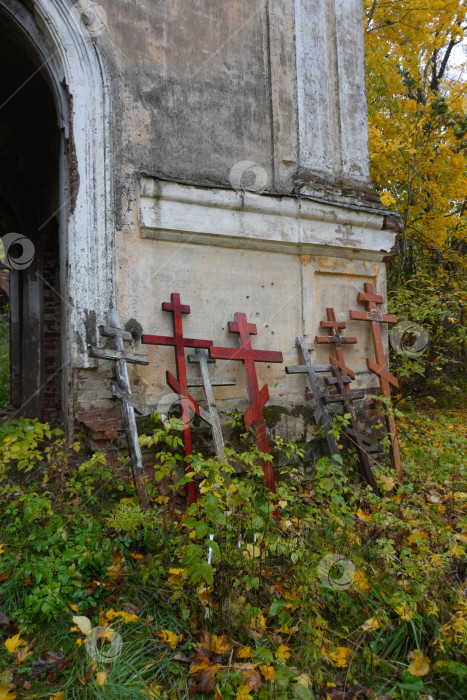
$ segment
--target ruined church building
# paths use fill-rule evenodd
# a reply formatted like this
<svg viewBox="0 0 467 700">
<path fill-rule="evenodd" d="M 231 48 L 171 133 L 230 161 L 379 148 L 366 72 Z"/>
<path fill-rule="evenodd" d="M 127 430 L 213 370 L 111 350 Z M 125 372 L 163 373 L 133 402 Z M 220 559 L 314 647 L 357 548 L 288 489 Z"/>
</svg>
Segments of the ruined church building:
<svg viewBox="0 0 467 700">
<path fill-rule="evenodd" d="M 356 388 L 372 389 L 377 384 L 364 362 L 373 353 L 369 325 L 348 320 L 365 282 L 372 282 L 380 295 L 386 293 L 386 264 L 394 254 L 399 224 L 381 204 L 370 183 L 362 0 L 66 0 L 0 0 L 0 235 L 18 231 L 34 243 L 35 255 L 28 267 L 10 270 L 12 404 L 22 416 L 58 416 L 67 427 L 87 428 L 98 446 L 111 438 L 121 416 L 121 404 L 110 396 L 111 363 L 89 357 L 88 346 L 105 345 L 98 330 L 112 307 L 118 310 L 122 325 L 134 335 L 128 350 L 149 355 L 149 365 L 130 367 L 131 386 L 141 402 L 154 406 L 168 390 L 165 372 L 174 368 L 173 348 L 141 344 L 141 334 L 172 335 L 171 316 L 160 309 L 175 291 L 192 312 L 184 317 L 185 336 L 210 339 L 218 346 L 238 346 L 238 338 L 227 331 L 235 312 L 243 312 L 258 329 L 253 346 L 283 352 L 284 364 L 257 365 L 260 386 L 266 382 L 283 432 L 290 437 L 303 435 L 306 423 L 300 408 L 306 404 L 304 376 L 286 376 L 284 366 L 297 364 L 296 335 L 304 335 L 311 344 L 330 305 L 359 343 L 346 349 L 347 364 L 357 372 Z M 249 405 L 241 363 L 217 361 L 216 372 L 237 382 L 215 391 L 223 412 Z M 329 346 L 317 346 L 312 361 L 328 362 Z"/>
</svg>

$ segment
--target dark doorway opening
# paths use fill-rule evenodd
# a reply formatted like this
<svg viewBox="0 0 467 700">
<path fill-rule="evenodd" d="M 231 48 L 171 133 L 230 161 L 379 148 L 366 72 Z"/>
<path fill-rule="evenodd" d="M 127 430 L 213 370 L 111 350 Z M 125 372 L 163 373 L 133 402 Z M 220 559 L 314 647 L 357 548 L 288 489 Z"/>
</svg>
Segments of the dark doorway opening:
<svg viewBox="0 0 467 700">
<path fill-rule="evenodd" d="M 10 361 L 10 392 L 8 409 L 2 411 L 4 418 L 19 416 L 53 417 L 60 414 L 62 386 L 61 314 L 59 235 L 59 171 L 61 138 L 53 96 L 35 53 L 12 24 L 0 14 L 0 231 L 4 242 L 13 231 L 34 244 L 26 248 L 33 251 L 32 259 L 25 252 L 25 246 L 19 241 L 4 251 L 0 272 L 8 279 L 8 293 Z"/>
</svg>

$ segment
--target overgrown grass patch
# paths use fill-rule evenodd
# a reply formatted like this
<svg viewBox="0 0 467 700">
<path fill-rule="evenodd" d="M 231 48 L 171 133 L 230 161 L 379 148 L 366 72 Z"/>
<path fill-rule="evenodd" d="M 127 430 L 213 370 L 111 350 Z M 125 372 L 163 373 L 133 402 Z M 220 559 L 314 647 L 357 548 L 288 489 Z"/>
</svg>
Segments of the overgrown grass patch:
<svg viewBox="0 0 467 700">
<path fill-rule="evenodd" d="M 463 698 L 467 677 L 467 630 L 466 575 L 467 513 L 466 448 L 462 411 L 426 411 L 408 404 L 399 424 L 406 482 L 400 486 L 384 457 L 375 472 L 384 497 L 378 498 L 351 477 L 347 482 L 339 465 L 322 458 L 311 473 L 303 471 L 303 447 L 278 440 L 274 454 L 284 462 L 276 498 L 265 492 L 258 454 L 251 447 L 240 453 L 228 449 L 229 465 L 241 463 L 249 470 L 239 477 L 231 466 L 197 455 L 193 461 L 200 485 L 199 501 L 183 513 L 176 509 L 171 495 L 185 486 L 174 475 L 174 466 L 181 465 L 179 422 L 159 423 L 144 442 L 155 450 L 154 482 L 150 485 L 151 511 L 141 512 L 130 480 L 119 479 L 102 454 L 89 454 L 85 445 L 65 443 L 63 436 L 38 422 L 16 421 L 0 431 L 0 483 L 2 506 L 0 517 L 0 686 L 3 697 L 68 698 L 331 698 Z M 272 517 L 278 507 L 281 519 Z"/>
</svg>

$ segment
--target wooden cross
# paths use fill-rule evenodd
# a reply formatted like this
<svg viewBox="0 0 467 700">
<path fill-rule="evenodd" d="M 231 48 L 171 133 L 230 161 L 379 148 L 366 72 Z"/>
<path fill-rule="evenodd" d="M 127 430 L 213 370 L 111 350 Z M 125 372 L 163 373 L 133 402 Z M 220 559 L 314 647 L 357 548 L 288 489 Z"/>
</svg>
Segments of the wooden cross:
<svg viewBox="0 0 467 700">
<path fill-rule="evenodd" d="M 268 386 L 266 384 L 260 391 L 254 362 L 260 362 L 283 363 L 283 356 L 281 352 L 258 350 L 253 350 L 250 336 L 257 334 L 257 328 L 255 324 L 249 324 L 245 313 L 235 313 L 235 322 L 229 322 L 229 332 L 239 333 L 240 348 L 210 347 L 210 356 L 214 359 L 221 359 L 243 361 L 245 369 L 250 401 L 250 405 L 244 415 L 244 421 L 247 429 L 253 425 L 255 429 L 256 439 L 259 451 L 270 454 L 263 409 L 269 398 Z M 267 489 L 274 493 L 276 492 L 273 470 L 270 461 L 261 460 L 266 485 Z"/>
<path fill-rule="evenodd" d="M 364 439 L 360 433 L 353 403 L 354 400 L 360 399 L 364 398 L 364 391 L 351 391 L 350 388 L 351 377 L 341 374 L 340 368 L 332 364 L 332 376 L 325 378 L 326 389 L 323 399 L 326 404 L 335 403 L 341 403 L 344 413 L 350 414 L 350 426 L 344 428 L 345 433 L 355 446 L 357 452 L 359 463 L 359 472 L 362 477 L 372 488 L 376 495 L 380 495 L 378 487 L 370 465 L 369 457 L 363 445 Z M 333 389 L 332 393 L 329 389 Z"/>
<path fill-rule="evenodd" d="M 128 400 L 131 396 L 131 391 L 128 373 L 127 363 L 149 365 L 147 356 L 126 352 L 124 348 L 124 341 L 133 341 L 133 336 L 129 332 L 121 329 L 119 315 L 115 309 L 108 312 L 107 324 L 99 327 L 101 336 L 112 338 L 113 350 L 88 346 L 88 355 L 99 359 L 112 360 L 116 362 L 116 374 L 118 382 L 118 387 L 121 392 L 122 409 L 131 465 L 136 489 L 141 507 L 145 509 L 149 508 L 149 503 L 145 480 L 145 474 L 142 462 L 142 458 L 133 404 Z"/>
<path fill-rule="evenodd" d="M 225 378 L 210 377 L 208 366 L 208 361 L 213 363 L 216 361 L 209 358 L 205 350 L 198 348 L 194 354 L 188 356 L 189 362 L 199 364 L 202 379 L 188 380 L 188 387 L 203 387 L 205 393 L 208 410 L 204 411 L 200 406 L 200 412 L 201 418 L 207 422 L 211 427 L 217 455 L 224 463 L 226 461 L 225 448 L 219 416 L 212 386 L 231 386 L 236 384 L 235 379 Z"/>
<path fill-rule="evenodd" d="M 184 451 L 185 457 L 190 457 L 192 453 L 192 445 L 190 408 L 195 410 L 196 415 L 200 415 L 199 406 L 188 393 L 185 353 L 185 348 L 209 348 L 213 345 L 212 341 L 188 338 L 183 337 L 183 329 L 182 314 L 190 314 L 190 306 L 180 304 L 180 294 L 172 292 L 171 303 L 165 301 L 162 305 L 162 310 L 173 313 L 173 319 L 174 337 L 143 334 L 142 342 L 146 344 L 172 346 L 175 350 L 177 371 L 177 379 L 167 370 L 166 377 L 167 384 L 180 396 L 180 417 L 184 424 L 183 433 Z M 191 480 L 188 484 L 188 495 L 190 505 L 196 501 L 196 484 Z M 191 461 L 187 460 L 186 473 L 192 473 L 193 469 Z"/>
<path fill-rule="evenodd" d="M 329 357 L 330 363 L 336 365 L 343 375 L 351 377 L 351 379 L 355 379 L 354 371 L 345 365 L 344 357 L 343 344 L 357 344 L 357 337 L 346 337 L 340 335 L 340 329 L 346 329 L 346 322 L 337 322 L 336 318 L 334 308 L 326 308 L 327 317 L 328 321 L 321 321 L 320 328 L 330 329 L 332 334 L 327 336 L 315 336 L 315 343 L 320 344 L 332 344 L 335 351 L 336 358 Z M 345 388 L 349 389 L 348 383 Z"/>
<path fill-rule="evenodd" d="M 336 439 L 331 433 L 333 427 L 319 383 L 317 375 L 319 373 L 332 371 L 332 364 L 313 365 L 309 353 L 314 350 L 314 344 L 307 344 L 303 337 L 297 336 L 296 341 L 304 362 L 304 365 L 286 367 L 286 374 L 307 374 L 308 379 L 316 404 L 314 415 L 315 424 L 321 423 L 324 430 L 328 447 L 331 457 L 340 453 L 339 447 Z"/>
<path fill-rule="evenodd" d="M 372 283 L 364 283 L 364 292 L 358 293 L 358 301 L 367 304 L 367 311 L 349 310 L 350 319 L 370 322 L 376 361 L 376 363 L 367 357 L 366 361 L 368 369 L 379 377 L 380 389 L 386 399 L 391 400 L 391 386 L 398 387 L 398 380 L 387 371 L 386 359 L 382 340 L 381 323 L 388 323 L 393 324 L 397 323 L 397 317 L 391 314 L 383 313 L 376 306 L 384 303 L 384 297 L 376 294 Z M 403 476 L 395 423 L 394 417 L 389 410 L 387 416 L 392 449 L 391 451 L 392 461 L 399 479 L 403 484 Z"/>
</svg>

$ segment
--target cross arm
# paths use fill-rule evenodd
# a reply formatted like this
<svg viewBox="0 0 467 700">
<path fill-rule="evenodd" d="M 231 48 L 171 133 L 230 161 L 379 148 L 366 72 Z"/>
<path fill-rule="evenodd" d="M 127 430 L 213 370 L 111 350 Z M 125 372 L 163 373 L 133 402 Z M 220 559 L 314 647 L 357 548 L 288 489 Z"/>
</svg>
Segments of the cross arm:
<svg viewBox="0 0 467 700">
<path fill-rule="evenodd" d="M 145 344 L 160 345 L 175 346 L 175 339 L 172 337 L 142 334 L 142 343 Z"/>
<path fill-rule="evenodd" d="M 315 336 L 315 343 L 320 344 L 327 344 L 332 343 L 339 344 L 337 343 L 356 344 L 357 342 L 357 338 L 352 336 L 346 337 L 348 336 Z"/>
<path fill-rule="evenodd" d="M 99 328 L 100 335 L 107 337 L 119 337 L 126 341 L 132 341 L 133 337 L 130 332 L 122 329 L 116 328 L 106 325 L 100 325 Z"/>
<path fill-rule="evenodd" d="M 100 348 L 89 346 L 88 349 L 88 356 L 100 359 L 112 360 L 116 361 L 121 360 L 134 364 L 148 365 L 149 363 L 147 356 L 121 351 L 104 348 Z"/>
</svg>

